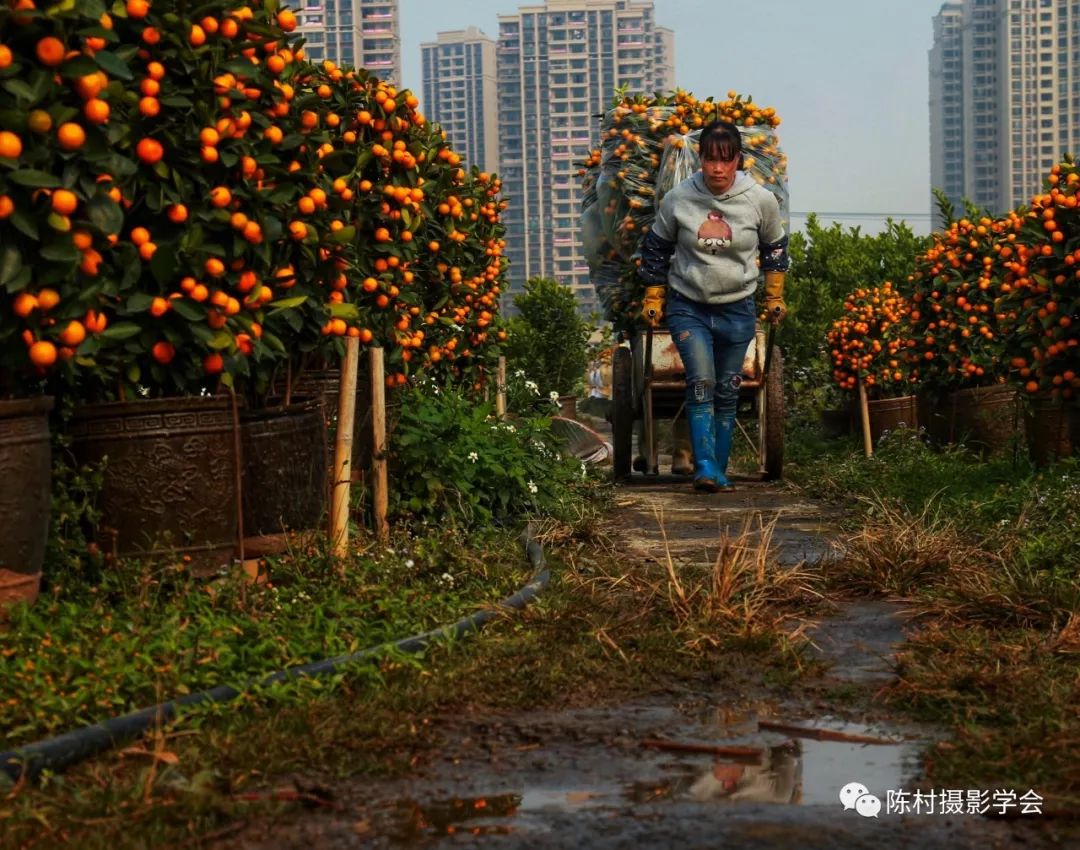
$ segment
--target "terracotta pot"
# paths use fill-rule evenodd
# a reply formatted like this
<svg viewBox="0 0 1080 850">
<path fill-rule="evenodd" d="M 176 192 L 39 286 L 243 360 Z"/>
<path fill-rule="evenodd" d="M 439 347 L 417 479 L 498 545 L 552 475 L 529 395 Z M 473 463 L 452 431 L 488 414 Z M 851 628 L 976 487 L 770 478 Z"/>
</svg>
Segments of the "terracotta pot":
<svg viewBox="0 0 1080 850">
<path fill-rule="evenodd" d="M 1060 458 L 1071 457 L 1080 447 L 1080 411 L 1073 405 L 1064 405 L 1047 397 L 1035 397 L 1028 400 L 1025 408 L 1024 425 L 1030 456 L 1035 465 L 1041 467 L 1048 466 Z"/>
<path fill-rule="evenodd" d="M 370 468 L 373 458 L 373 424 L 371 414 L 371 398 L 370 381 L 365 358 L 362 358 L 357 380 L 353 446 L 353 478 L 357 479 Z M 328 453 L 328 457 L 332 465 L 334 454 L 334 436 L 336 432 L 337 416 L 340 393 L 340 370 L 333 369 L 305 372 L 294 386 L 294 397 L 322 398 L 324 405 Z M 387 388 L 385 392 L 387 436 L 391 434 L 400 416 L 401 394 L 396 388 Z"/>
<path fill-rule="evenodd" d="M 44 397 L 0 402 L 0 541 L 0 614 L 6 606 L 22 601 L 32 603 L 38 595 L 47 540 L 51 500 L 51 453 L 48 414 L 53 407 L 53 397 Z"/>
<path fill-rule="evenodd" d="M 915 395 L 874 400 L 868 402 L 871 436 L 875 444 L 884 432 L 894 430 L 902 426 L 913 429 L 918 429 L 918 419 Z"/>
<path fill-rule="evenodd" d="M 1013 449 L 1021 436 L 1023 429 L 1016 389 L 1014 385 L 998 385 L 987 387 L 966 388 L 952 392 L 948 398 L 946 413 L 948 417 L 950 442 L 962 442 L 969 447 L 983 454 L 993 454 Z"/>
<path fill-rule="evenodd" d="M 230 561 L 237 538 L 237 476 L 234 415 L 229 397 L 196 397 L 171 399 L 151 399 L 90 405 L 75 409 L 70 426 L 73 451 L 81 464 L 106 464 L 103 487 L 98 498 L 102 519 L 99 537 L 103 550 L 115 556 L 144 556 L 165 553 L 189 557 L 195 569 L 213 568 Z"/>
<path fill-rule="evenodd" d="M 946 395 L 933 391 L 921 391 L 917 398 L 917 410 L 918 422 L 924 430 L 926 437 L 931 444 L 937 446 L 946 446 L 950 441 L 950 422 Z"/>
<path fill-rule="evenodd" d="M 288 405 L 242 412 L 241 419 L 243 470 L 243 529 L 245 536 L 281 534 L 285 530 L 317 529 L 326 507 L 328 494 L 326 432 L 322 400 L 317 398 Z"/>
</svg>

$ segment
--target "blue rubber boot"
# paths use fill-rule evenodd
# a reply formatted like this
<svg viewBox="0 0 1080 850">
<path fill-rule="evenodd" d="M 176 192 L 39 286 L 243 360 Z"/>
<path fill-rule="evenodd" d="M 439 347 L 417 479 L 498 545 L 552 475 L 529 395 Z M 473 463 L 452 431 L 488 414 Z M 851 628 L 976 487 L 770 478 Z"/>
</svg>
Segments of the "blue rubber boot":
<svg viewBox="0 0 1080 850">
<path fill-rule="evenodd" d="M 735 416 L 716 416 L 714 425 L 715 435 L 715 457 L 718 474 L 716 482 L 720 491 L 728 492 L 735 489 L 726 476 L 726 471 L 730 455 L 735 427 Z"/>
<path fill-rule="evenodd" d="M 694 489 L 711 493 L 720 491 L 719 479 L 727 480 L 718 472 L 715 453 L 716 445 L 716 436 L 714 432 L 715 415 L 712 402 L 704 403 L 687 403 L 686 410 L 694 459 Z"/>
</svg>

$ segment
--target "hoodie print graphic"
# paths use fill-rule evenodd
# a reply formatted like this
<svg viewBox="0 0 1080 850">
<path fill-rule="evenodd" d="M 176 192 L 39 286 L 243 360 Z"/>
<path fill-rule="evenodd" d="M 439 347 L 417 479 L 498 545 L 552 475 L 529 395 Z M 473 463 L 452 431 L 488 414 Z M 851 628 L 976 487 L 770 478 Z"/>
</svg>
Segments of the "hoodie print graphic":
<svg viewBox="0 0 1080 850">
<path fill-rule="evenodd" d="M 724 219 L 722 213 L 716 210 L 710 210 L 706 220 L 700 226 L 697 233 L 698 249 L 704 253 L 715 256 L 730 246 L 732 241 L 732 231 L 730 225 Z"/>
</svg>

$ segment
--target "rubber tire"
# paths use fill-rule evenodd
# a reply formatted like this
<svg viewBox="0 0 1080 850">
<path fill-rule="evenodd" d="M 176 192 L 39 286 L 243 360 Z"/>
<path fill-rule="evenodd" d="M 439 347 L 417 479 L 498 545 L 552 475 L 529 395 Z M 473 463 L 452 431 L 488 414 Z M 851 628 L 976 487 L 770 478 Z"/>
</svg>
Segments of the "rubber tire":
<svg viewBox="0 0 1080 850">
<path fill-rule="evenodd" d="M 769 371 L 766 377 L 765 396 L 766 425 L 764 438 L 765 442 L 765 467 L 764 476 L 765 480 L 779 480 L 783 475 L 784 455 L 785 405 L 783 383 L 783 355 L 777 346 L 773 351 Z"/>
<path fill-rule="evenodd" d="M 625 347 L 617 347 L 614 352 L 612 364 L 612 403 L 611 412 L 613 459 L 613 477 L 615 481 L 624 480 L 631 475 L 633 429 L 635 420 L 633 390 L 633 360 L 631 350 Z"/>
</svg>

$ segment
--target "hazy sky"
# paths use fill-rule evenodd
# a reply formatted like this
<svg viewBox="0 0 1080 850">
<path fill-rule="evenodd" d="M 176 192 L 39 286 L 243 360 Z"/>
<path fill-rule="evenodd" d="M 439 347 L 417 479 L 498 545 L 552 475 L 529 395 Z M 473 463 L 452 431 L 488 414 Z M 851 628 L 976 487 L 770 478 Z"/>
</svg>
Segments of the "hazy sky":
<svg viewBox="0 0 1080 850">
<path fill-rule="evenodd" d="M 772 0 L 762 4 L 734 3 L 729 0 L 655 0 L 656 22 L 675 30 L 676 84 L 700 97 L 723 97 L 730 88 L 751 96 L 761 105 L 775 107 L 781 117 L 780 140 L 789 159 L 790 203 L 794 228 L 801 226 L 800 212 L 917 214 L 907 219 L 917 233 L 929 232 L 928 51 L 932 44 L 932 20 L 944 0 Z M 515 0 L 473 0 L 453 4 L 440 0 L 401 0 L 403 81 L 421 96 L 420 43 L 435 40 L 437 32 L 475 26 L 497 39 L 497 15 L 513 13 L 522 4 Z M 844 224 L 862 224 L 865 231 L 876 232 L 878 219 L 841 219 Z"/>
</svg>

